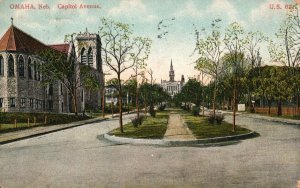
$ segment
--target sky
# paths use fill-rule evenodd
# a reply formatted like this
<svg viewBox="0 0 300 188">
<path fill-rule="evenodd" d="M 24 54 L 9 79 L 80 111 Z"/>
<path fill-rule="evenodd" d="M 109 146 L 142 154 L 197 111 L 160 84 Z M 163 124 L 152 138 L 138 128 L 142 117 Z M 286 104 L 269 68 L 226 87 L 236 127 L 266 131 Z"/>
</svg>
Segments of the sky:
<svg viewBox="0 0 300 188">
<path fill-rule="evenodd" d="M 0 0 L 0 35 L 2 36 L 11 24 L 11 17 L 14 17 L 14 25 L 30 35 L 46 44 L 52 44 L 63 43 L 65 34 L 84 32 L 87 28 L 89 32 L 94 33 L 99 32 L 100 18 L 105 17 L 110 18 L 125 23 L 131 24 L 135 36 L 149 37 L 152 41 L 151 53 L 147 62 L 148 68 L 153 70 L 156 82 L 160 82 L 161 79 L 169 80 L 169 70 L 171 58 L 175 72 L 175 80 L 180 80 L 181 76 L 190 77 L 197 75 L 198 71 L 194 70 L 194 62 L 198 55 L 193 53 L 195 46 L 195 37 L 194 30 L 209 27 L 213 19 L 222 18 L 221 25 L 223 31 L 231 23 L 236 21 L 242 25 L 246 31 L 260 31 L 267 36 L 275 39 L 275 34 L 286 13 L 285 5 L 295 3 L 291 0 L 254 0 L 250 1 L 246 0 L 71 0 Z M 267 64 L 271 62 L 267 49 L 267 44 L 263 43 L 261 47 L 262 61 Z M 33 4 L 37 9 L 16 9 L 16 4 Z M 77 9 L 59 9 L 63 5 L 69 4 L 77 4 Z M 79 9 L 80 4 L 89 5 L 98 5 L 100 8 Z M 49 9 L 38 9 L 39 4 L 49 5 Z M 158 25 L 161 19 L 166 27 L 158 30 Z M 269 7 L 278 5 L 283 9 L 272 9 Z M 124 78 L 132 73 L 130 70 L 125 73 Z M 167 32 L 162 38 L 158 38 L 158 35 Z"/>
</svg>

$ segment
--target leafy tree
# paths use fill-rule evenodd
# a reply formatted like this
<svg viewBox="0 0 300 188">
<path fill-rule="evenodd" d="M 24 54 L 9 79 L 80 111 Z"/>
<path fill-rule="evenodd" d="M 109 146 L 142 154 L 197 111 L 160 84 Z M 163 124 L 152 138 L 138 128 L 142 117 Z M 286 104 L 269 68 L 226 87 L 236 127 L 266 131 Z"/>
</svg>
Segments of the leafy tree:
<svg viewBox="0 0 300 188">
<path fill-rule="evenodd" d="M 161 86 L 157 84 L 153 84 L 145 82 L 141 85 L 140 90 L 140 92 L 143 100 L 145 104 L 149 104 L 150 108 L 150 114 L 155 117 L 155 113 L 152 114 L 153 111 L 154 113 L 154 105 L 158 105 L 170 99 L 170 97 L 168 93 L 164 91 L 162 87 Z"/>
<path fill-rule="evenodd" d="M 215 118 L 215 103 L 217 91 L 217 83 L 219 80 L 219 76 L 221 73 L 224 67 L 222 64 L 221 58 L 224 50 L 222 47 L 222 40 L 221 35 L 220 28 L 217 24 L 222 20 L 218 19 L 217 19 L 212 21 L 211 28 L 211 33 L 209 34 L 205 34 L 205 29 L 202 29 L 203 33 L 203 36 L 200 36 L 200 34 L 198 30 L 195 31 L 196 37 L 196 45 L 195 49 L 198 53 L 199 57 L 196 61 L 196 64 L 195 69 L 202 71 L 206 74 L 211 76 L 215 81 L 213 99 L 212 98 L 213 110 L 213 114 Z"/>
<path fill-rule="evenodd" d="M 118 82 L 118 91 L 119 97 L 118 95 L 119 107 L 119 124 L 121 132 L 124 132 L 123 128 L 122 107 L 122 102 L 123 90 L 121 80 L 121 75 L 127 70 L 133 67 L 137 63 L 136 59 L 140 58 L 142 59 L 138 43 L 142 41 L 138 38 L 134 38 L 132 30 L 129 25 L 109 19 L 103 18 L 101 20 L 102 25 L 100 28 L 100 32 L 102 44 L 102 57 L 105 63 L 116 75 Z M 143 48 L 142 46 L 141 49 L 146 48 L 146 44 Z"/>
<path fill-rule="evenodd" d="M 297 78 L 295 70 L 300 66 L 300 26 L 299 9 L 296 3 L 293 8 L 287 12 L 286 17 L 282 24 L 280 26 L 279 30 L 276 34 L 277 41 L 270 40 L 270 43 L 268 47 L 269 53 L 272 60 L 280 63 L 284 65 L 289 67 L 289 71 L 290 73 L 289 77 L 293 78 Z M 296 99 L 298 108 L 300 108 L 300 86 L 297 84 L 293 86 L 293 92 Z"/>
<path fill-rule="evenodd" d="M 202 90 L 200 82 L 199 82 L 195 79 L 189 79 L 188 81 L 183 87 L 180 93 L 179 94 L 183 102 L 187 102 L 196 104 L 198 107 L 200 104 L 200 102 L 202 98 Z"/>
<path fill-rule="evenodd" d="M 229 52 L 229 56 L 228 61 L 231 68 L 231 72 L 232 72 L 234 77 L 233 80 L 233 131 L 235 131 L 235 124 L 236 108 L 237 100 L 236 102 L 237 96 L 237 85 L 238 79 L 243 70 L 244 59 L 244 49 L 245 41 L 244 30 L 237 22 L 233 22 L 227 27 L 225 35 L 224 42 L 226 46 L 226 48 Z"/>
<path fill-rule="evenodd" d="M 97 76 L 92 68 L 86 65 L 82 65 L 77 62 L 77 58 L 75 54 L 75 48 L 73 45 L 73 50 L 71 54 L 68 55 L 51 49 L 45 50 L 39 54 L 45 63 L 41 66 L 39 68 L 43 76 L 43 84 L 52 84 L 59 81 L 63 84 L 70 94 L 73 102 L 73 106 L 75 115 L 79 114 L 78 113 L 77 96 L 77 90 L 82 87 L 90 89 L 96 89 L 100 87 L 99 79 Z"/>
<path fill-rule="evenodd" d="M 134 44 L 136 51 L 136 52 L 131 54 L 135 65 L 133 68 L 134 72 L 134 76 L 136 85 L 135 89 L 136 97 L 135 96 L 136 102 L 137 119 L 139 119 L 139 112 L 140 114 L 139 105 L 139 78 L 137 77 L 141 76 L 143 79 L 144 74 L 144 70 L 146 66 L 146 60 L 148 59 L 150 52 L 151 44 L 151 40 L 148 38 L 137 37 L 135 40 L 136 41 Z"/>
</svg>

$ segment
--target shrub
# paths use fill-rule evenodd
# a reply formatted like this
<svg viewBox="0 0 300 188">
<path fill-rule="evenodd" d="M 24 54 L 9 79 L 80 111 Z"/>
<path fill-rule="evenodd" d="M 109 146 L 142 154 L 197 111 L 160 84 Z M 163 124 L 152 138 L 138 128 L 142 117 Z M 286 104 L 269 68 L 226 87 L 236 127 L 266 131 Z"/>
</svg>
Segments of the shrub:
<svg viewBox="0 0 300 188">
<path fill-rule="evenodd" d="M 166 106 L 165 103 L 164 105 L 160 105 L 158 109 L 160 110 L 158 111 L 162 111 L 165 110 Z"/>
<path fill-rule="evenodd" d="M 156 113 L 153 106 L 152 107 L 150 106 L 149 112 L 151 116 L 151 117 L 155 117 Z"/>
<path fill-rule="evenodd" d="M 216 113 L 214 118 L 213 113 L 214 112 L 211 112 L 208 117 L 208 119 L 207 119 L 210 124 L 214 124 L 216 121 L 217 124 L 221 124 L 224 119 L 224 115 L 220 113 Z"/>
<path fill-rule="evenodd" d="M 193 106 L 192 109 L 192 114 L 195 116 L 199 116 L 199 113 L 200 111 L 198 106 Z"/>
<path fill-rule="evenodd" d="M 213 113 L 210 113 L 207 119 L 210 124 L 214 124 L 215 119 Z"/>
<path fill-rule="evenodd" d="M 139 123 L 139 120 L 136 116 L 135 118 L 131 119 L 131 121 L 134 127 L 138 127 Z"/>
<path fill-rule="evenodd" d="M 216 113 L 215 119 L 217 124 L 221 124 L 224 119 L 224 115 L 220 113 L 218 113 L 217 115 Z"/>
<path fill-rule="evenodd" d="M 137 117 L 133 117 L 135 118 L 131 119 L 131 121 L 134 127 L 137 127 L 142 124 L 145 118 L 145 116 L 141 115 L 140 114 L 139 118 Z"/>
</svg>

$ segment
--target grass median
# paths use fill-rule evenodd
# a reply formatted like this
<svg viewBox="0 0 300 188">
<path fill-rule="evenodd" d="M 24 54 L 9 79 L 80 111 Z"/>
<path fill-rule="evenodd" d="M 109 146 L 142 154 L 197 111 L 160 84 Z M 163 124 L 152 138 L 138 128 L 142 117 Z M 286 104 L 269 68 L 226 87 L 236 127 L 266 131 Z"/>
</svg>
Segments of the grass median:
<svg viewBox="0 0 300 188">
<path fill-rule="evenodd" d="M 241 126 L 236 126 L 236 131 L 232 133 L 232 124 L 223 121 L 221 124 L 211 124 L 206 120 L 208 119 L 198 116 L 192 116 L 192 115 L 188 113 L 182 112 L 181 114 L 185 121 L 188 127 L 193 133 L 196 137 L 198 139 L 212 138 L 219 137 L 230 136 L 243 134 L 250 133 L 251 131 L 245 128 L 239 127 Z"/>
<path fill-rule="evenodd" d="M 139 127 L 134 127 L 132 123 L 125 124 L 124 127 L 124 133 L 121 133 L 119 127 L 108 134 L 113 135 L 121 137 L 140 138 L 157 139 L 162 139 L 166 131 L 167 127 L 168 120 L 169 114 L 169 110 L 164 110 L 166 111 L 161 111 L 156 113 L 156 117 L 155 118 L 151 117 L 147 117 L 143 122 L 142 125 L 137 126 Z"/>
</svg>

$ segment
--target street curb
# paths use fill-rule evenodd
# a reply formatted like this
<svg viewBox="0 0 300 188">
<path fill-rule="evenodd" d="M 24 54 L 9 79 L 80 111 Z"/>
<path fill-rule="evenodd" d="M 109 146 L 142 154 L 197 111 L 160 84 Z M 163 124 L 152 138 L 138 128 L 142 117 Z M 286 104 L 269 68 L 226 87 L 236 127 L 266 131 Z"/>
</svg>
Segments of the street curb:
<svg viewBox="0 0 300 188">
<path fill-rule="evenodd" d="M 66 127 L 64 127 L 48 131 L 36 133 L 34 133 L 30 135 L 25 136 L 11 139 L 3 141 L 0 141 L 0 145 L 2 145 L 17 141 L 23 140 L 48 134 L 64 130 L 72 128 L 77 127 L 88 124 L 96 122 L 100 122 L 108 119 L 110 118 L 105 118 L 101 119 L 93 118 L 94 119 L 83 120 L 83 121 L 68 123 L 72 125 L 70 126 L 69 127 L 66 123 Z M 54 124 L 53 126 L 55 126 Z"/>
<path fill-rule="evenodd" d="M 108 140 L 114 142 L 127 144 L 140 145 L 145 145 L 166 146 L 201 146 L 205 147 L 221 145 L 227 145 L 235 142 L 231 142 L 255 137 L 259 135 L 258 133 L 252 131 L 252 132 L 245 134 L 236 135 L 232 136 L 220 137 L 204 139 L 190 140 L 176 140 L 156 139 L 136 139 L 123 137 L 119 137 L 112 135 L 110 135 L 106 133 L 103 137 Z"/>
<path fill-rule="evenodd" d="M 272 122 L 283 123 L 291 125 L 300 125 L 300 120 L 288 119 L 286 119 L 274 118 L 261 115 L 258 115 L 254 116 L 249 116 L 252 118 L 256 119 L 260 119 Z"/>
</svg>

